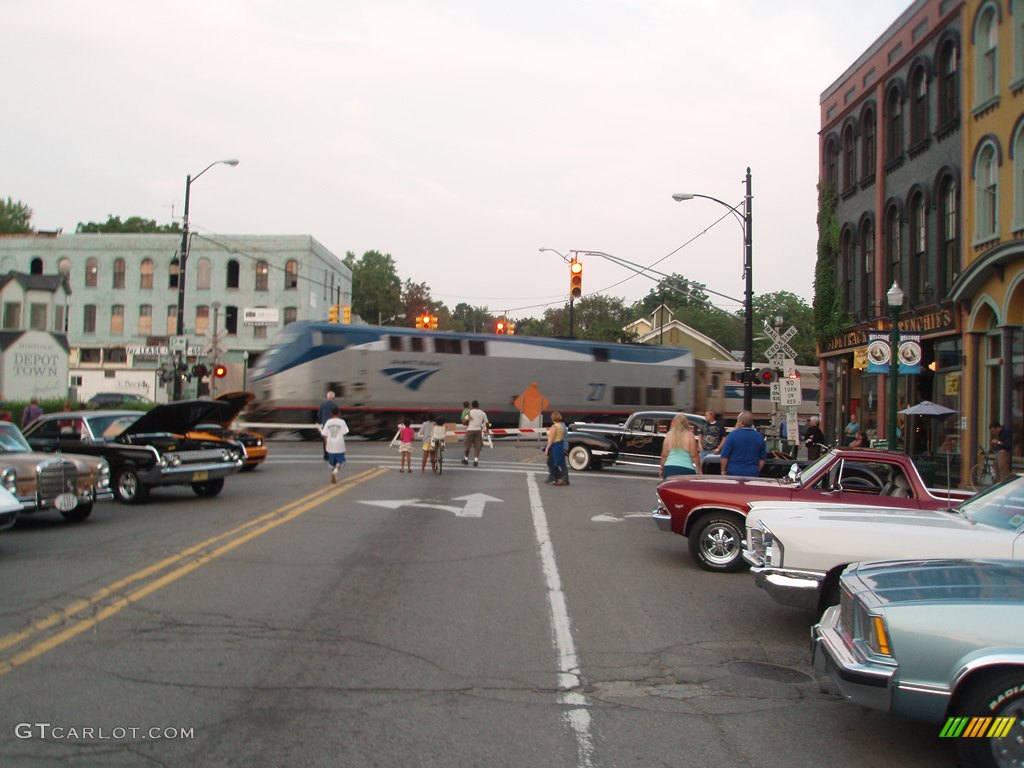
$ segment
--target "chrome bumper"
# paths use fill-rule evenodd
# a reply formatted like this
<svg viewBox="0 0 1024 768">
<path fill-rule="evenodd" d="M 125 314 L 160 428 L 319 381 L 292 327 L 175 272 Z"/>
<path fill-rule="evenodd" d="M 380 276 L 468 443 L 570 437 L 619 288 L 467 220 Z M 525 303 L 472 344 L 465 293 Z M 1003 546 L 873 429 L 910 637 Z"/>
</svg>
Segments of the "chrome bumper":
<svg viewBox="0 0 1024 768">
<path fill-rule="evenodd" d="M 825 611 L 820 622 L 811 628 L 812 663 L 816 671 L 829 675 L 834 681 L 845 699 L 855 704 L 884 711 L 891 711 L 893 700 L 893 687 L 898 667 L 894 665 L 885 665 L 874 662 L 857 653 L 856 649 L 847 644 L 838 630 L 840 618 L 840 606 L 832 606 Z"/>
<path fill-rule="evenodd" d="M 817 572 L 811 572 L 759 567 L 755 566 L 751 568 L 756 585 L 770 594 L 774 600 L 780 604 L 800 609 L 813 611 L 818 609 L 822 585 L 827 574 Z M 754 565 L 751 559 L 744 550 L 744 559 Z"/>
<path fill-rule="evenodd" d="M 673 531 L 671 526 L 672 520 L 671 516 L 664 507 L 658 506 L 651 514 L 652 519 L 661 531 L 669 532 Z"/>
<path fill-rule="evenodd" d="M 243 458 L 235 462 L 227 463 L 222 462 L 210 463 L 185 464 L 174 467 L 155 467 L 148 471 L 140 473 L 140 479 L 146 486 L 152 486 L 201 482 L 223 478 L 236 473 L 246 464 Z M 205 478 L 195 479 L 196 473 L 205 473 Z"/>
</svg>

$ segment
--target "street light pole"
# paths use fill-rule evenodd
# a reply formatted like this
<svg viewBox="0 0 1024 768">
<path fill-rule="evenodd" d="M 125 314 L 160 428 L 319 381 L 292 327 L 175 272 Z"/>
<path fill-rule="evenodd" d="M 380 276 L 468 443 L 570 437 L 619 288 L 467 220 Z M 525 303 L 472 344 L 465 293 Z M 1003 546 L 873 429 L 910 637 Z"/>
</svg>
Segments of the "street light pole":
<svg viewBox="0 0 1024 768">
<path fill-rule="evenodd" d="M 745 280 L 744 307 L 744 383 L 743 410 L 752 411 L 753 361 L 753 289 L 752 266 L 752 180 L 750 167 L 746 168 L 744 208 L 742 214 L 737 208 L 716 197 L 694 193 L 677 193 L 672 196 L 675 201 L 682 201 L 698 198 L 711 200 L 727 208 L 731 211 L 743 230 L 744 238 L 744 259 L 743 263 Z"/>
<path fill-rule="evenodd" d="M 222 164 L 237 166 L 239 162 L 237 159 L 216 160 L 194 176 L 187 174 L 183 218 L 182 240 L 179 254 L 178 289 L 176 327 L 176 335 L 180 337 L 184 336 L 184 318 L 186 269 L 189 247 L 189 217 L 190 189 L 191 183 L 215 165 Z M 182 393 L 182 376 L 180 371 L 176 370 L 174 378 L 173 393 L 173 400 L 180 400 Z M 184 361 L 187 361 L 187 347 Z"/>
<path fill-rule="evenodd" d="M 904 299 L 904 293 L 895 280 L 886 295 L 892 318 L 892 324 L 890 338 L 889 402 L 887 424 L 887 440 L 889 450 L 896 449 L 897 435 L 897 407 L 899 366 L 898 353 L 900 341 L 899 316 Z"/>
</svg>

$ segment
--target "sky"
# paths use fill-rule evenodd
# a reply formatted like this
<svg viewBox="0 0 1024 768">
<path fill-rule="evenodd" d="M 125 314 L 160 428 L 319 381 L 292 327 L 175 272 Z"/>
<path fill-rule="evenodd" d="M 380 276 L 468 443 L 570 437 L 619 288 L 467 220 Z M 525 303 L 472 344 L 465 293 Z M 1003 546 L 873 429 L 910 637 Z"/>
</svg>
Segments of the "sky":
<svg viewBox="0 0 1024 768">
<path fill-rule="evenodd" d="M 751 170 L 754 294 L 786 290 L 812 301 L 815 256 L 820 95 L 881 35 L 909 3 L 886 0 L 520 0 L 508 4 L 479 0 L 207 0 L 1 1 L 0 58 L 6 70 L 0 193 L 30 206 L 36 229 L 74 231 L 76 223 L 139 215 L 165 224 L 182 215 L 186 177 L 221 159 L 238 158 L 239 166 L 216 165 L 191 185 L 190 227 L 201 234 L 309 234 L 338 256 L 376 250 L 392 255 L 401 279 L 425 284 L 450 308 L 463 302 L 522 319 L 566 303 L 568 268 L 555 252 L 593 251 L 704 283 L 719 306 L 734 312 L 743 296 L 743 228 L 724 207 L 703 198 L 675 203 L 671 194 L 685 191 L 715 197 L 742 209 L 746 168 Z M 656 283 L 602 256 L 584 257 L 584 291 L 637 301 Z"/>
</svg>

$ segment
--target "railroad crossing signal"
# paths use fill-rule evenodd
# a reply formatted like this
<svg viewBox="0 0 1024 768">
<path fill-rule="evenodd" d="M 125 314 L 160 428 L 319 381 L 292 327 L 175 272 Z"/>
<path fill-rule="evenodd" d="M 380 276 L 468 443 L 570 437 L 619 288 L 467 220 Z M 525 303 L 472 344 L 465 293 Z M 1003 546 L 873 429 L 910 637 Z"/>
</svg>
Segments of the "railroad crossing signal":
<svg viewBox="0 0 1024 768">
<path fill-rule="evenodd" d="M 766 358 L 770 361 L 776 364 L 776 367 L 782 367 L 784 358 L 796 358 L 796 352 L 787 342 L 797 334 L 797 329 L 792 326 L 781 335 L 771 324 L 765 321 L 764 325 L 764 329 L 769 339 L 773 342 L 766 351 Z"/>
</svg>

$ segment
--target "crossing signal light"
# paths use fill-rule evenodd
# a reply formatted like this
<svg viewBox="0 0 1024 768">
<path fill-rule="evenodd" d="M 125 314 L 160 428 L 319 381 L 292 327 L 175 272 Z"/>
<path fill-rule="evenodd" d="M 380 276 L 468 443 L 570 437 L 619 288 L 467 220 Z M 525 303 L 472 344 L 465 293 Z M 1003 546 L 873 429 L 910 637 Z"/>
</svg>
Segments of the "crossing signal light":
<svg viewBox="0 0 1024 768">
<path fill-rule="evenodd" d="M 213 369 L 213 375 L 217 378 L 224 378 L 227 374 L 227 369 L 226 365 L 222 364 L 216 364 Z"/>
<path fill-rule="evenodd" d="M 192 367 L 191 372 L 192 376 L 201 380 L 209 375 L 209 370 L 206 365 L 202 364 L 197 364 Z"/>
<path fill-rule="evenodd" d="M 572 299 L 577 299 L 581 297 L 582 291 L 582 278 L 583 266 L 581 261 L 577 257 L 570 262 L 570 295 Z"/>
<path fill-rule="evenodd" d="M 339 323 L 339 305 L 334 305 L 329 308 L 328 316 L 329 322 L 334 323 Z"/>
<path fill-rule="evenodd" d="M 762 384 L 771 384 L 777 381 L 779 377 L 779 373 L 777 369 L 773 367 L 765 367 L 756 371 L 756 375 L 755 382 Z"/>
</svg>

